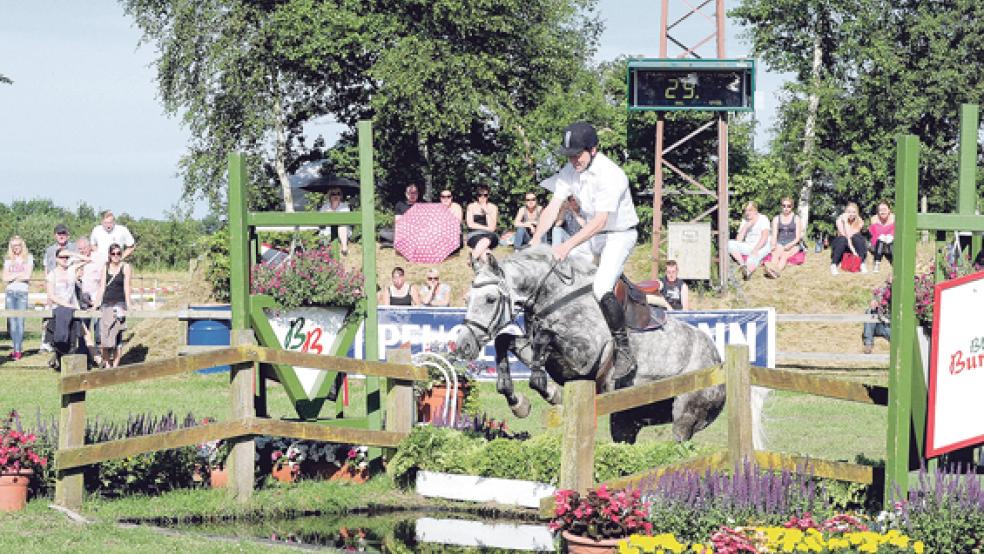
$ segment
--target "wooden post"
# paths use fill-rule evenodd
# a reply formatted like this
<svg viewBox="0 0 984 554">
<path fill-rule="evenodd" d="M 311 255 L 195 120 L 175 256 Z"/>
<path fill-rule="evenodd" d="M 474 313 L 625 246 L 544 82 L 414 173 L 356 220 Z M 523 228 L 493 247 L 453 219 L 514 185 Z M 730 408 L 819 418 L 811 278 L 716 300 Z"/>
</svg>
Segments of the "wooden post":
<svg viewBox="0 0 984 554">
<path fill-rule="evenodd" d="M 409 381 L 400 381 L 392 379 L 386 379 L 385 430 L 403 433 L 409 433 L 412 428 L 415 409 L 413 390 L 413 383 Z M 387 350 L 386 358 L 387 362 L 406 364 L 411 363 L 411 353 L 409 347 Z"/>
<path fill-rule="evenodd" d="M 749 363 L 749 352 L 747 344 L 727 345 L 725 359 L 726 389 L 726 401 L 728 421 L 728 443 L 729 461 L 733 467 L 738 468 L 747 461 L 754 461 L 754 451 L 752 439 L 751 396 L 751 387 Z"/>
<path fill-rule="evenodd" d="M 86 392 L 62 395 L 59 424 L 58 449 L 66 449 L 84 446 L 84 440 L 86 421 L 85 404 Z M 55 504 L 73 510 L 80 510 L 84 494 L 83 467 L 66 470 L 58 470 L 56 474 Z M 87 369 L 87 358 L 83 355 L 69 355 L 62 358 L 62 375 L 67 376 L 85 373 Z"/>
<path fill-rule="evenodd" d="M 595 382 L 587 380 L 565 382 L 563 396 L 563 431 L 559 488 L 576 490 L 583 495 L 593 486 L 594 453 L 597 422 L 595 404 Z"/>
<path fill-rule="evenodd" d="M 243 504 L 249 500 L 253 492 L 255 444 L 251 436 L 243 439 L 236 439 L 229 459 L 230 475 L 229 485 L 236 500 Z M 251 362 L 232 364 L 230 373 L 231 389 L 231 420 L 239 420 L 254 416 L 254 378 L 255 364 Z M 233 329 L 231 333 L 232 346 L 255 345 L 256 340 L 252 330 Z"/>
<path fill-rule="evenodd" d="M 376 238 L 374 200 L 375 196 L 373 142 L 371 120 L 357 122 L 359 153 L 360 201 L 364 286 L 366 292 L 364 338 L 365 343 L 364 359 L 368 361 L 379 361 L 377 298 L 375 293 L 377 289 L 376 260 Z M 382 406 L 381 396 L 382 392 L 380 378 L 367 375 L 364 381 L 365 387 L 367 428 L 373 430 L 383 429 Z M 376 459 L 382 455 L 382 449 L 374 447 L 369 449 L 369 459 Z"/>
</svg>

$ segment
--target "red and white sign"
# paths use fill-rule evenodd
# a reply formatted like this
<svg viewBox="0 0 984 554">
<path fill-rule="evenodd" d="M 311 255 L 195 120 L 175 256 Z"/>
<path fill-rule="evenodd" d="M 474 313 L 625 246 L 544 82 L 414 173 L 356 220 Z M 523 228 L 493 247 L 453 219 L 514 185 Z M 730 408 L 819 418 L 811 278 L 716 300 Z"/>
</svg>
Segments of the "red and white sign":
<svg viewBox="0 0 984 554">
<path fill-rule="evenodd" d="M 980 417 L 980 408 L 984 400 L 984 271 L 938 284 L 934 292 L 934 319 L 929 378 L 929 404 L 927 428 L 926 455 L 932 457 L 961 448 L 984 443 L 984 417 Z"/>
</svg>

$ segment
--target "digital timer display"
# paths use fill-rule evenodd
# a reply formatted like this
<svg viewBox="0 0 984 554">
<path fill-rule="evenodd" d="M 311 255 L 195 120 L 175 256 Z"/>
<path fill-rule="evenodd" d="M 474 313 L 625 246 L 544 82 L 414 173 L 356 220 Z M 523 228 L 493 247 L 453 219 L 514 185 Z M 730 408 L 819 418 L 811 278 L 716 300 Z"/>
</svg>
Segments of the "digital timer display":
<svg viewBox="0 0 984 554">
<path fill-rule="evenodd" d="M 754 62 L 750 60 L 635 60 L 628 63 L 628 90 L 629 110 L 675 111 L 680 110 L 707 111 L 753 111 Z"/>
</svg>

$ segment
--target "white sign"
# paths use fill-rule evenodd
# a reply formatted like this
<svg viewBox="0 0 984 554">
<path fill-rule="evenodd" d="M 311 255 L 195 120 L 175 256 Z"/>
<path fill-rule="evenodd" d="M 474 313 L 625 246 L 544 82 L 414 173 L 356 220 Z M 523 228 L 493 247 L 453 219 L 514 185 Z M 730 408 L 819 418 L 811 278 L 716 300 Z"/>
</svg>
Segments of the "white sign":
<svg viewBox="0 0 984 554">
<path fill-rule="evenodd" d="M 304 307 L 275 313 L 266 309 L 268 320 L 283 350 L 329 355 L 336 337 L 344 322 L 347 312 L 346 308 L 322 307 Z M 297 378 L 309 399 L 315 399 L 327 375 L 325 371 L 310 368 L 292 367 Z"/>
<path fill-rule="evenodd" d="M 931 356 L 930 360 L 929 401 L 926 448 L 928 457 L 934 457 L 950 451 L 984 442 L 984 418 L 980 417 L 980 407 L 984 397 L 984 297 L 984 271 L 957 279 L 937 284 L 934 293 L 934 319 Z"/>
</svg>

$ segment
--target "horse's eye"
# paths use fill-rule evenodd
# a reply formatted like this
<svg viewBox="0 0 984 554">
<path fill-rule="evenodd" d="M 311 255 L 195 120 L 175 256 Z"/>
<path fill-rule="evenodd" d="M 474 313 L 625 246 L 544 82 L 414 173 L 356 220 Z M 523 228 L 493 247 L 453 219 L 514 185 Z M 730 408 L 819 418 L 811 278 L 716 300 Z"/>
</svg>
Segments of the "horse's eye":
<svg viewBox="0 0 984 554">
<path fill-rule="evenodd" d="M 486 303 L 489 304 L 493 304 L 497 301 L 495 296 L 490 294 L 486 296 Z"/>
</svg>

